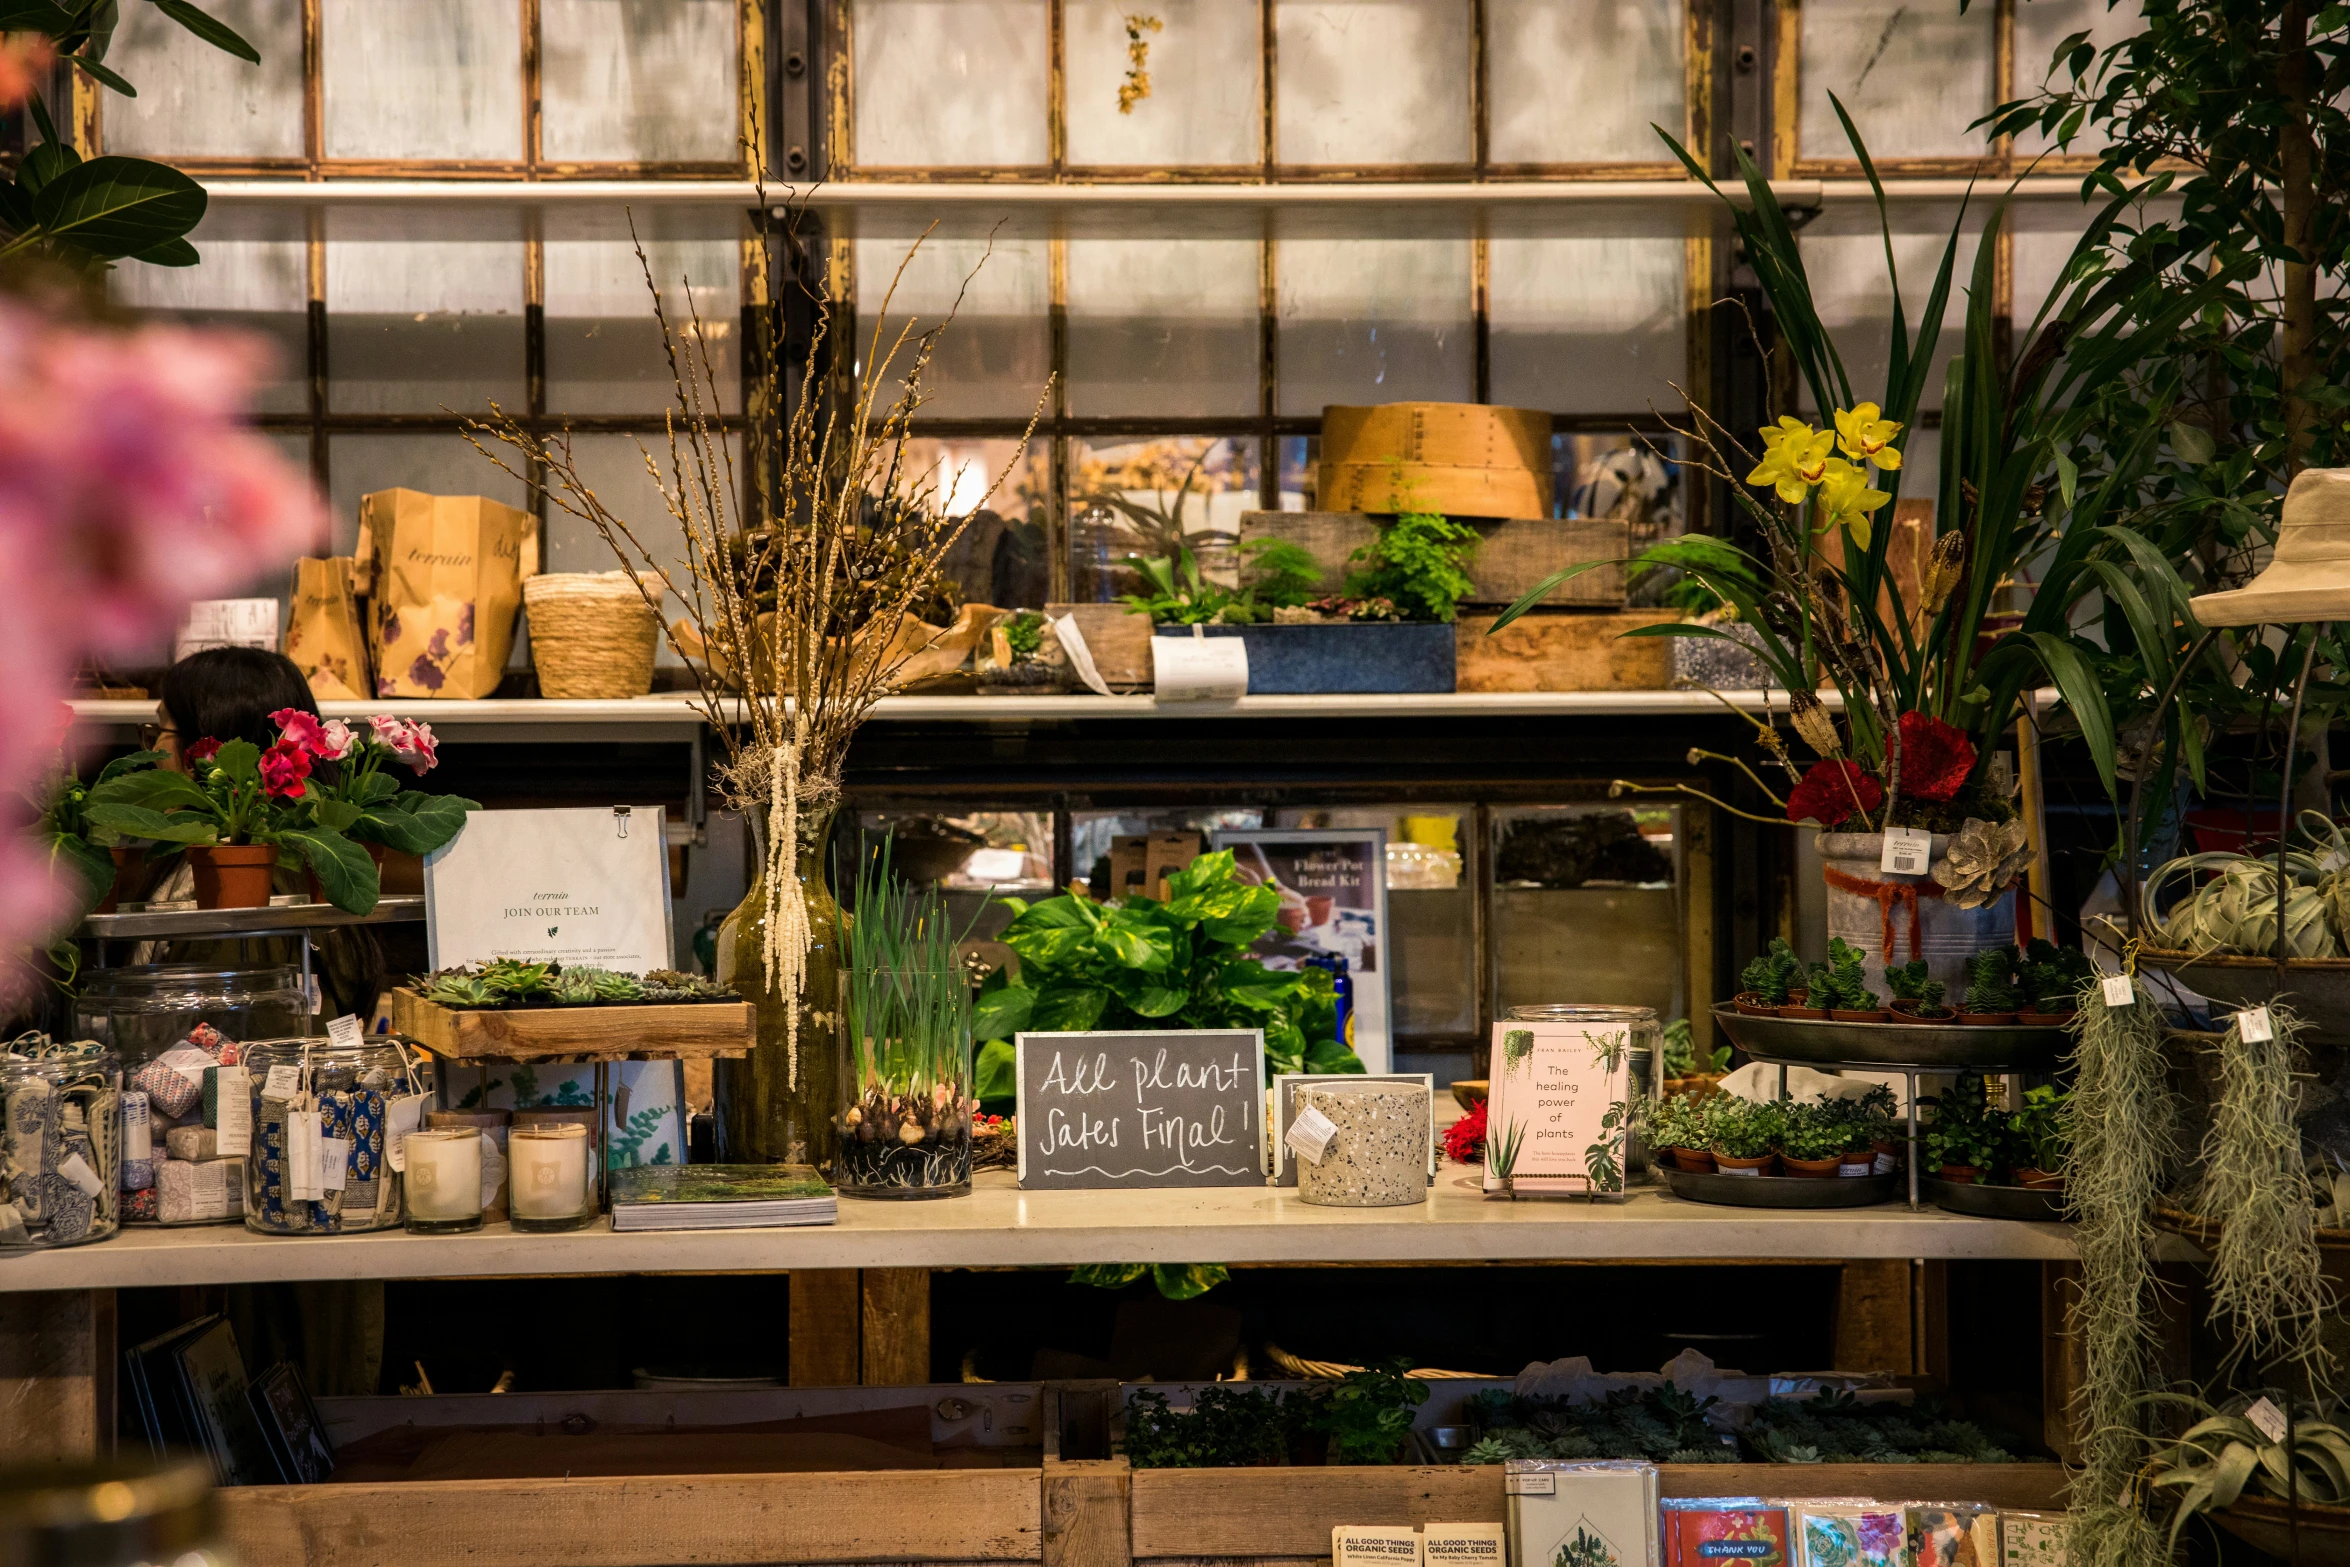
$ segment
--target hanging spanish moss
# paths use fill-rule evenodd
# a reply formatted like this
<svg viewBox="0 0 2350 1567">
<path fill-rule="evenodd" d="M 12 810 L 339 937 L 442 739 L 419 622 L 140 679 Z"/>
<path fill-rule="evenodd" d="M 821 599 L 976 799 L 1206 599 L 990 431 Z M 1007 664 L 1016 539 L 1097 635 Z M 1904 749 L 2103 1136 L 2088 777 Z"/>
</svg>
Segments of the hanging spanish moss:
<svg viewBox="0 0 2350 1567">
<path fill-rule="evenodd" d="M 2178 1110 L 2165 1076 L 2162 1011 L 2150 991 L 2136 985 L 2130 1007 L 2107 1006 L 2100 981 L 2092 978 L 2080 989 L 2072 1059 L 2076 1083 L 2062 1113 L 2072 1149 L 2067 1191 L 2074 1213 L 2082 1282 L 2073 1320 L 2084 1347 L 2084 1376 L 2071 1411 L 2082 1433 L 2082 1468 L 2071 1477 L 2069 1559 L 2074 1567 L 2144 1567 L 2165 1557 L 2159 1533 L 2135 1502 L 2134 1479 L 2151 1450 L 2146 1399 L 2159 1377 L 2160 1332 L 2156 1312 L 2152 1206 L 2176 1160 Z"/>
<path fill-rule="evenodd" d="M 2224 1368 L 2288 1365 L 2307 1378 L 2312 1395 L 2322 1395 L 2331 1384 L 2336 1364 L 2321 1340 L 2322 1322 L 2332 1303 L 2316 1238 L 2316 1199 L 2303 1157 L 2293 1074 L 2306 1024 L 2291 1008 L 2271 1004 L 2269 1039 L 2246 1040 L 2240 1013 L 2219 1041 L 2219 1091 L 2201 1148 L 2202 1175 L 2190 1202 L 2194 1212 L 2219 1225 L 2210 1272 L 2213 1322 L 2233 1329 L 2233 1344 Z"/>
</svg>

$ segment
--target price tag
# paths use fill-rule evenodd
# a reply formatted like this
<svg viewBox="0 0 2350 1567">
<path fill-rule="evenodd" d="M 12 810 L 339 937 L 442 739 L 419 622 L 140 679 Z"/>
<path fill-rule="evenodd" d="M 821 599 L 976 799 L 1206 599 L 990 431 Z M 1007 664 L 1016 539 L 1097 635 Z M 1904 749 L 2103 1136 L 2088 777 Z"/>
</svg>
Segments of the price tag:
<svg viewBox="0 0 2350 1567">
<path fill-rule="evenodd" d="M 286 1197 L 290 1200 L 317 1200 L 323 1196 L 321 1181 L 323 1130 L 319 1111 L 289 1111 L 286 1124 Z"/>
<path fill-rule="evenodd" d="M 1556 1495 L 1557 1474 L 1550 1471 L 1533 1471 L 1529 1472 L 1505 1472 L 1505 1493 L 1513 1495 Z"/>
<path fill-rule="evenodd" d="M 349 1138 L 321 1137 L 319 1147 L 319 1179 L 322 1192 L 338 1192 L 344 1189 L 349 1157 L 352 1144 Z"/>
<path fill-rule="evenodd" d="M 130 1162 L 147 1162 L 153 1158 L 151 1113 L 148 1098 L 144 1093 L 128 1092 L 123 1095 L 121 1106 L 124 1151 L 123 1158 Z"/>
<path fill-rule="evenodd" d="M 1317 1109 L 1309 1106 L 1301 1111 L 1286 1130 L 1284 1141 L 1302 1158 L 1318 1165 L 1324 1157 L 1337 1130 L 1336 1125 Z"/>
<path fill-rule="evenodd" d="M 96 1197 L 102 1189 L 102 1181 L 80 1153 L 76 1152 L 66 1156 L 57 1167 L 57 1174 L 87 1195 Z"/>
<path fill-rule="evenodd" d="M 2110 1008 L 2128 1007 L 2134 1004 L 2134 984 L 2129 974 L 2118 974 L 2105 977 L 2102 983 L 2103 1002 Z"/>
<path fill-rule="evenodd" d="M 407 1095 L 390 1100 L 386 1108 L 385 1130 L 386 1136 L 386 1160 L 392 1170 L 405 1173 L 404 1138 L 419 1129 L 426 1101 L 423 1095 Z"/>
<path fill-rule="evenodd" d="M 251 1086 L 249 1069 L 242 1066 L 228 1066 L 216 1069 L 216 1144 L 219 1157 L 244 1157 L 249 1152 L 251 1129 Z"/>
<path fill-rule="evenodd" d="M 2266 1006 L 2244 1009 L 2237 1013 L 2235 1018 L 2240 1040 L 2247 1043 L 2271 1041 L 2274 1037 L 2272 1018 Z"/>
<path fill-rule="evenodd" d="M 1883 835 L 1883 847 L 1880 864 L 1880 871 L 1921 876 L 1927 871 L 1931 856 L 1931 834 L 1925 831 L 1895 826 L 1887 829 Z"/>
<path fill-rule="evenodd" d="M 298 1091 L 300 1083 L 300 1068 L 292 1064 L 279 1064 L 269 1069 L 264 1081 L 263 1099 L 284 1102 L 290 1102 Z"/>
<path fill-rule="evenodd" d="M 2272 1442 L 2282 1442 L 2288 1433 L 2288 1423 L 2282 1411 L 2269 1398 L 2263 1397 L 2254 1402 L 2245 1412 L 2245 1417 Z"/>
<path fill-rule="evenodd" d="M 1246 644 L 1240 637 L 1198 637 L 1153 637 L 1154 699 L 1161 703 L 1235 699 L 1246 694 L 1250 680 Z"/>
</svg>

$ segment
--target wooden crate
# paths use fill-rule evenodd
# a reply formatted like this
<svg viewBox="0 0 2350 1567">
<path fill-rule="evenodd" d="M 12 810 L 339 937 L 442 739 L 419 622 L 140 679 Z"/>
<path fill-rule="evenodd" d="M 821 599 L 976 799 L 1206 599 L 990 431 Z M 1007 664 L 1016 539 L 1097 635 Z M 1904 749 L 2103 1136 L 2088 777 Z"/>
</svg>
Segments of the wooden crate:
<svg viewBox="0 0 2350 1567">
<path fill-rule="evenodd" d="M 1624 638 L 1625 631 L 1679 619 L 1677 612 L 1668 610 L 1570 611 L 1528 613 L 1497 636 L 1486 635 L 1496 616 L 1461 616 L 1456 622 L 1456 691 L 1469 692 L 1652 690 L 1669 688 L 1672 676 L 1671 639 L 1660 637 Z"/>
<path fill-rule="evenodd" d="M 1330 510 L 1390 513 L 1422 508 L 1452 516 L 1504 518 L 1548 516 L 1552 508 L 1551 414 L 1542 411 L 1476 404 L 1411 402 L 1367 407 L 1325 406 L 1316 500 Z"/>
<path fill-rule="evenodd" d="M 1513 604 L 1562 566 L 1588 561 L 1618 561 L 1629 553 L 1629 523 L 1619 520 L 1522 518 L 1472 523 L 1481 540 L 1468 572 L 1473 585 L 1468 604 L 1502 606 Z M 1255 512 L 1243 513 L 1239 527 L 1241 541 L 1271 537 L 1299 545 L 1315 558 L 1329 592 L 1338 592 L 1350 570 L 1349 557 L 1377 539 L 1380 523 L 1367 512 Z M 1627 596 L 1623 568 L 1612 564 L 1585 572 L 1549 592 L 1541 604 L 1620 608 Z"/>
<path fill-rule="evenodd" d="M 559 1057 L 577 1059 L 695 1059 L 744 1055 L 754 1044 L 754 1011 L 749 1002 L 715 1002 L 669 1005 L 599 1005 L 510 1009 L 452 1009 L 429 1001 L 409 987 L 391 992 L 392 1027 L 441 1057 L 456 1060 L 524 1061 Z"/>
</svg>

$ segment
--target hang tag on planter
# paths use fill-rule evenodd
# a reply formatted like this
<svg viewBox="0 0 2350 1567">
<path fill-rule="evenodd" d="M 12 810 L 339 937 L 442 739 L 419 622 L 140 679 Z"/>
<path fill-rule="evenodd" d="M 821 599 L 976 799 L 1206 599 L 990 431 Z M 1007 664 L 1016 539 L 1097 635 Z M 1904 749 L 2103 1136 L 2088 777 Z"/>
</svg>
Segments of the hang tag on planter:
<svg viewBox="0 0 2350 1567">
<path fill-rule="evenodd" d="M 320 1179 L 322 1156 L 320 1146 L 324 1140 L 320 1112 L 297 1109 L 288 1113 L 286 1124 L 286 1197 L 291 1200 L 317 1200 L 323 1196 Z"/>
<path fill-rule="evenodd" d="M 2109 1008 L 2127 1007 L 2134 1004 L 2134 985 L 2130 976 L 2125 973 L 2108 976 L 2102 981 L 2102 994 L 2104 1002 Z"/>
<path fill-rule="evenodd" d="M 344 1189 L 352 1140 L 347 1138 L 322 1137 L 320 1141 L 319 1179 L 322 1192 L 338 1192 Z"/>
<path fill-rule="evenodd" d="M 1931 834 L 1922 830 L 1893 826 L 1884 831 L 1880 871 L 1902 874 L 1917 875 L 1927 872 L 1931 854 Z"/>
<path fill-rule="evenodd" d="M 331 1019 L 326 1026 L 330 1043 L 337 1048 L 356 1048 L 364 1042 L 364 1031 L 362 1023 L 356 1016 L 347 1014 Z"/>
<path fill-rule="evenodd" d="M 290 1103 L 300 1087 L 300 1068 L 292 1064 L 281 1064 L 270 1067 L 264 1081 L 263 1099 Z"/>
<path fill-rule="evenodd" d="M 1155 701 L 1174 702 L 1235 699 L 1246 694 L 1250 680 L 1246 644 L 1240 637 L 1208 637 L 1196 626 L 1192 637 L 1152 637 Z"/>
<path fill-rule="evenodd" d="M 2282 1411 L 2266 1396 L 2254 1402 L 2245 1412 L 2245 1417 L 2272 1442 L 2282 1442 L 2288 1433 L 2288 1423 Z"/>
<path fill-rule="evenodd" d="M 1336 1124 L 1316 1108 L 1308 1106 L 1299 1112 L 1286 1131 L 1284 1142 L 1302 1158 L 1317 1165 L 1322 1161 L 1337 1130 Z"/>
<path fill-rule="evenodd" d="M 243 1157 L 249 1152 L 251 1128 L 251 1090 L 249 1069 L 242 1066 L 216 1068 L 216 1144 L 220 1157 Z"/>
<path fill-rule="evenodd" d="M 386 1106 L 385 1125 L 386 1160 L 392 1170 L 404 1173 L 406 1167 L 404 1138 L 420 1128 L 426 1100 L 423 1095 L 405 1095 L 390 1100 Z"/>
<path fill-rule="evenodd" d="M 2237 1013 L 2235 1018 L 2240 1040 L 2247 1043 L 2272 1041 L 2274 1037 L 2273 1022 L 2268 1007 L 2262 1006 L 2243 1010 Z"/>
</svg>

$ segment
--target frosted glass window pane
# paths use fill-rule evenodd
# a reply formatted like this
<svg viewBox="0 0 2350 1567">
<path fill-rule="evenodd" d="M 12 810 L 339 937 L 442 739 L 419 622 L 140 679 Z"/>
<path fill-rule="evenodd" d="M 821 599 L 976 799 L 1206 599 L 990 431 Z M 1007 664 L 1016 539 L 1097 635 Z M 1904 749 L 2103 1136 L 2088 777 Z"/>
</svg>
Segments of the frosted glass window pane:
<svg viewBox="0 0 2350 1567">
<path fill-rule="evenodd" d="M 572 457 L 579 474 L 613 515 L 626 522 L 659 567 L 668 570 L 673 581 L 688 581 L 683 533 L 644 463 L 648 447 L 667 470 L 666 437 L 652 435 L 576 434 L 571 437 Z M 591 525 L 550 504 L 544 527 L 544 569 L 553 572 L 601 572 L 622 569 L 623 560 Z M 685 603 L 673 592 L 664 597 L 662 619 L 664 626 L 690 613 Z M 683 667 L 665 637 L 656 642 L 656 664 L 666 667 Z M 743 473 L 739 437 L 726 441 L 738 477 Z"/>
<path fill-rule="evenodd" d="M 1239 517 L 1260 507 L 1259 446 L 1254 439 L 1186 436 L 1136 439 L 1122 436 L 1075 441 L 1071 449 L 1070 498 L 1071 585 L 1078 602 L 1100 602 L 1147 589 L 1143 577 L 1128 561 L 1133 556 L 1152 558 L 1171 555 L 1179 544 L 1193 551 L 1203 575 L 1232 587 L 1239 584 Z"/>
<path fill-rule="evenodd" d="M 2116 6 L 2104 0 L 2024 0 L 2015 6 L 2014 81 L 2016 98 L 2034 98 L 2044 86 L 2064 91 L 2073 85 L 2070 69 L 2053 60 L 2056 46 L 2075 33 L 2084 32 L 2101 57 L 2106 47 L 2136 34 L 2144 24 L 2139 0 L 2123 0 Z M 2109 139 L 2086 121 L 2064 153 L 2075 155 L 2095 154 Z M 2018 156 L 2031 157 L 2058 150 L 2054 139 L 2035 130 L 2014 139 Z M 2099 78 L 2102 61 L 2093 64 L 2087 80 L 2092 86 Z"/>
<path fill-rule="evenodd" d="M 259 389 L 254 411 L 266 413 L 302 413 L 308 410 L 307 252 L 303 242 L 219 236 L 217 231 L 234 228 L 216 215 L 188 236 L 204 257 L 200 266 L 173 269 L 125 261 L 108 274 L 109 294 L 122 304 L 193 325 L 247 331 L 267 338 L 273 357 L 271 372 Z"/>
<path fill-rule="evenodd" d="M 542 153 L 550 161 L 740 162 L 738 0 L 541 0 L 543 79 Z"/>
<path fill-rule="evenodd" d="M 1681 401 L 1667 382 L 1686 382 L 1686 244 L 1678 237 L 1494 240 L 1489 247 L 1490 376 L 1492 401 L 1565 413 L 1640 413 L 1677 407 Z"/>
<path fill-rule="evenodd" d="M 861 374 L 882 373 L 889 384 L 877 394 L 877 408 L 893 401 L 916 356 L 918 334 L 944 322 L 950 309 L 957 312 L 939 339 L 925 379 L 930 398 L 922 411 L 933 417 L 1026 416 L 1036 407 L 1050 376 L 1047 257 L 1043 240 L 996 242 L 990 255 L 986 241 L 932 239 L 915 250 L 895 291 L 888 322 L 880 324 L 880 353 L 895 355 L 885 367 L 875 364 L 876 319 L 901 260 L 906 260 L 910 242 L 898 239 L 858 240 L 855 251 Z"/>
<path fill-rule="evenodd" d="M 1469 85 L 1470 41 L 1468 0 L 1274 0 L 1278 27 L 1277 158 L 1283 164 L 1373 165 L 1468 162 L 1474 157 Z"/>
<path fill-rule="evenodd" d="M 1067 157 L 1073 165 L 1136 165 L 1152 167 L 1247 164 L 1260 161 L 1262 43 L 1257 0 L 1091 0 L 1068 0 L 1065 18 Z M 1121 113 L 1120 104 L 1131 66 L 1126 17 L 1146 13 L 1161 20 L 1158 32 L 1143 31 L 1149 92 Z"/>
<path fill-rule="evenodd" d="M 325 156 L 340 159 L 440 159 L 518 161 L 523 157 L 520 19 L 517 0 L 323 0 L 321 26 Z"/>
<path fill-rule="evenodd" d="M 547 407 L 558 415 L 661 411 L 676 405 L 674 385 L 644 277 L 632 244 L 624 241 L 549 240 L 544 247 Z M 728 240 L 647 238 L 646 259 L 663 294 L 663 305 L 682 344 L 699 327 L 726 411 L 740 411 L 739 245 Z"/>
<path fill-rule="evenodd" d="M 259 67 L 211 47 L 149 4 L 125 5 L 105 63 L 140 90 L 136 98 L 102 92 L 103 138 L 106 151 L 159 157 L 300 158 L 305 154 L 303 118 L 303 50 L 300 0 L 208 0 L 205 10 L 243 36 L 262 57 Z"/>
<path fill-rule="evenodd" d="M 1072 240 L 1067 247 L 1070 412 L 1085 415 L 1215 415 L 1256 413 L 1259 405 L 1259 246 L 1251 241 Z"/>
<path fill-rule="evenodd" d="M 1285 240 L 1277 251 L 1280 411 L 1283 415 L 1318 415 L 1325 404 L 1365 404 L 1410 400 L 1466 400 L 1473 395 L 1474 373 L 1470 243 L 1465 240 Z"/>
<path fill-rule="evenodd" d="M 1048 161 L 1047 63 L 1049 19 L 1047 0 L 853 0 L 855 162 L 860 166 L 999 167 L 1043 164 Z"/>
<path fill-rule="evenodd" d="M 905 443 L 904 468 L 909 490 L 929 493 L 946 514 L 963 519 L 962 530 L 942 560 L 942 572 L 965 601 L 1005 607 L 1039 607 L 1050 598 L 1050 562 L 1046 523 L 1052 511 L 1049 442 L 1039 439 L 1023 447 L 1015 438 L 914 438 Z"/>
<path fill-rule="evenodd" d="M 1660 161 L 1673 157 L 1651 124 L 1685 141 L 1685 11 L 1679 0 L 1487 0 L 1490 158 L 1497 163 Z"/>
<path fill-rule="evenodd" d="M 509 411 L 524 411 L 523 252 L 518 238 L 433 241 L 338 240 L 330 237 L 326 255 L 330 408 L 338 412 L 436 412 L 446 407 L 463 414 L 480 414 L 493 399 Z"/>
<path fill-rule="evenodd" d="M 524 486 L 496 468 L 457 433 L 430 434 L 337 434 L 329 437 L 329 491 L 335 552 L 349 554 L 355 544 L 360 497 L 388 488 L 403 487 L 434 494 L 480 495 L 522 508 L 531 504 Z"/>
<path fill-rule="evenodd" d="M 1886 8 L 1869 0 L 1806 0 L 1802 7 L 1800 146 L 1804 158 L 1850 162 L 1855 156 L 1830 101 L 1831 92 L 1845 105 L 1874 159 L 1986 156 L 1990 150 L 1986 132 L 1967 127 L 1994 107 L 1994 7 L 1978 5 L 1962 16 L 1956 6 Z"/>
<path fill-rule="evenodd" d="M 1820 316 L 1832 336 L 1857 400 L 1884 401 L 1887 389 L 1892 291 L 1873 208 L 1865 213 L 1858 207 L 1824 214 L 1801 239 L 1802 256 Z M 1956 213 L 1954 208 L 1924 205 L 1898 208 L 1892 245 L 1911 333 L 1915 333 Z M 1979 220 L 1972 220 L 1961 236 L 1939 343 L 1921 395 L 1921 410 L 1941 407 L 1947 364 L 1962 344 L 1968 284 L 1979 247 Z M 1925 493 L 1905 483 L 1905 493 Z M 1799 388 L 1808 408 L 1809 390 Z"/>
</svg>

